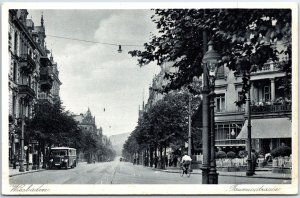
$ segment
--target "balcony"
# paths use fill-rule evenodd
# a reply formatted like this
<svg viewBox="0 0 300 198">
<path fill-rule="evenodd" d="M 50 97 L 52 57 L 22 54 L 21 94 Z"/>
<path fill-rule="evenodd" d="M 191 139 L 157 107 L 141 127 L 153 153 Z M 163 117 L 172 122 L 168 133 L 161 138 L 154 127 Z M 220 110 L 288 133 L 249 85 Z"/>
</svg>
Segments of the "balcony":
<svg viewBox="0 0 300 198">
<path fill-rule="evenodd" d="M 44 91 L 48 91 L 52 88 L 53 82 L 52 76 L 52 72 L 51 68 L 47 66 L 48 67 L 41 67 L 40 70 L 40 78 L 41 90 Z"/>
<path fill-rule="evenodd" d="M 245 140 L 235 139 L 227 139 L 223 140 L 215 140 L 215 146 L 245 146 L 246 142 L 245 144 Z"/>
<path fill-rule="evenodd" d="M 53 102 L 53 95 L 52 97 L 51 93 L 48 93 L 43 92 L 39 93 L 38 97 L 39 101 L 50 103 L 51 103 L 52 100 Z"/>
<path fill-rule="evenodd" d="M 21 94 L 21 97 L 24 97 L 29 99 L 33 99 L 35 96 L 36 95 L 34 90 L 28 85 L 20 85 L 18 86 L 19 92 L 18 92 L 20 96 Z"/>
<path fill-rule="evenodd" d="M 266 63 L 261 69 L 257 69 L 257 71 L 252 74 L 258 73 L 256 74 L 261 73 L 270 72 L 277 71 L 281 70 L 279 68 L 279 63 Z"/>
<path fill-rule="evenodd" d="M 41 57 L 40 60 L 41 66 L 44 67 L 52 66 L 52 64 L 50 60 L 46 55 L 45 57 Z"/>
<path fill-rule="evenodd" d="M 21 55 L 20 58 L 19 63 L 22 73 L 27 74 L 27 75 L 32 74 L 36 67 L 36 63 L 35 62 L 31 57 L 30 55 Z"/>
<path fill-rule="evenodd" d="M 287 112 L 291 112 L 292 108 L 291 107 L 291 103 L 286 103 L 284 104 L 280 104 L 264 105 L 259 105 L 261 106 L 253 105 L 251 107 L 251 113 L 255 115 L 255 114 L 259 114 L 274 113 Z"/>
</svg>

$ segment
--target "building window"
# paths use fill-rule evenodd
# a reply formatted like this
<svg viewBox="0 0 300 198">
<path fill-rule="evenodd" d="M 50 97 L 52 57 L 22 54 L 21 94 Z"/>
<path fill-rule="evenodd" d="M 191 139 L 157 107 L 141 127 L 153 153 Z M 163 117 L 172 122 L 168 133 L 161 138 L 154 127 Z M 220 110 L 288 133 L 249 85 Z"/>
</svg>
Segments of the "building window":
<svg viewBox="0 0 300 198">
<path fill-rule="evenodd" d="M 223 65 L 219 67 L 217 71 L 216 78 L 224 78 L 224 65 Z"/>
<path fill-rule="evenodd" d="M 23 109 L 21 108 L 23 108 L 21 99 L 19 102 L 19 118 L 22 118 L 22 113 Z"/>
<path fill-rule="evenodd" d="M 216 94 L 215 100 L 216 108 L 216 112 L 224 112 L 225 110 L 225 94 L 218 94 L 217 96 Z"/>
<path fill-rule="evenodd" d="M 31 112 L 31 106 L 29 104 L 27 107 L 28 111 L 27 112 L 27 117 L 30 118 Z"/>
<path fill-rule="evenodd" d="M 28 79 L 28 85 L 31 89 L 31 76 L 29 76 Z"/>
<path fill-rule="evenodd" d="M 238 110 L 238 111 L 242 112 L 245 111 L 245 104 L 240 105 L 242 106 L 237 106 Z M 242 93 L 240 92 L 238 92 L 238 101 L 241 101 L 242 99 Z"/>
<path fill-rule="evenodd" d="M 12 110 L 13 116 L 15 116 L 16 110 L 16 97 L 17 96 L 13 95 L 12 104 Z"/>
<path fill-rule="evenodd" d="M 17 66 L 16 62 L 14 62 L 13 67 L 13 81 L 16 82 L 17 78 Z"/>
<path fill-rule="evenodd" d="M 215 127 L 216 135 L 216 140 L 221 140 L 236 139 L 236 138 L 239 134 L 241 131 L 243 124 L 238 122 L 236 123 L 216 123 Z"/>
<path fill-rule="evenodd" d="M 269 102 L 271 99 L 271 93 L 270 86 L 264 86 L 264 90 L 263 88 L 264 94 L 264 98 L 265 102 Z"/>
<path fill-rule="evenodd" d="M 18 40 L 17 36 L 17 32 L 15 32 L 14 39 L 14 53 L 16 56 L 17 52 L 17 46 L 18 48 L 17 44 L 18 46 L 17 40 Z"/>
</svg>

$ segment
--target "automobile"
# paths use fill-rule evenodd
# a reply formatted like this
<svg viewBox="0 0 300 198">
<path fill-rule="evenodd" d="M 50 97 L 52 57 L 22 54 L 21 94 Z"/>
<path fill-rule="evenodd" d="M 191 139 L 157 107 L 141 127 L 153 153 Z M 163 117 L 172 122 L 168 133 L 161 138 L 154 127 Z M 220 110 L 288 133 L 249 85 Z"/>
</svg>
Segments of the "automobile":
<svg viewBox="0 0 300 198">
<path fill-rule="evenodd" d="M 49 163 L 49 167 L 50 169 L 55 168 L 66 168 L 64 169 L 72 168 L 76 167 L 77 162 L 76 159 L 76 149 L 67 147 L 54 147 L 50 149 Z"/>
</svg>

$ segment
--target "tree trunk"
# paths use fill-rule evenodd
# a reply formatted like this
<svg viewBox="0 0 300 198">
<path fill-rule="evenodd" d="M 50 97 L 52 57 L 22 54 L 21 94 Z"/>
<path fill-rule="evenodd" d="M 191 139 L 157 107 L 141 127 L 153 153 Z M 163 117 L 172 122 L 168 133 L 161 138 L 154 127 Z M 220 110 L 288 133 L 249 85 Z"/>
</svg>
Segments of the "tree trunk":
<svg viewBox="0 0 300 198">
<path fill-rule="evenodd" d="M 163 152 L 163 147 L 164 146 L 160 145 L 159 149 L 160 161 L 159 159 L 160 163 L 160 169 L 164 169 L 164 165 L 163 154 L 162 156 Z"/>
<path fill-rule="evenodd" d="M 154 161 L 155 168 L 159 167 L 156 165 L 158 165 L 158 161 L 157 150 L 157 146 L 155 146 L 155 150 L 154 155 L 155 156 Z"/>
<path fill-rule="evenodd" d="M 153 167 L 153 163 L 154 165 L 153 160 L 153 147 L 150 147 L 150 167 Z"/>
<path fill-rule="evenodd" d="M 41 146 L 42 153 L 43 157 L 43 161 L 42 168 L 45 169 L 46 167 L 46 160 L 47 162 L 46 158 L 47 159 L 45 150 L 45 146 L 44 142 Z"/>
<path fill-rule="evenodd" d="M 168 159 L 166 149 L 167 149 L 167 145 L 166 143 L 165 143 L 164 147 L 165 145 L 164 150 L 164 162 L 166 168 L 168 165 Z"/>
</svg>

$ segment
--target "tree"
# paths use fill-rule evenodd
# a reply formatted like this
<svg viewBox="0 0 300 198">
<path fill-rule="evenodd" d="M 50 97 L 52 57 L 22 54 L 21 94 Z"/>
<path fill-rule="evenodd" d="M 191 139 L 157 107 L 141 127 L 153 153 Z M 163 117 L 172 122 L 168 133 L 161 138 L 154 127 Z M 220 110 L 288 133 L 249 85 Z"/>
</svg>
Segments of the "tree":
<svg viewBox="0 0 300 198">
<path fill-rule="evenodd" d="M 291 154 L 291 148 L 288 146 L 280 146 L 276 148 L 271 151 L 272 158 L 273 157 L 277 157 L 282 156 L 280 157 L 290 156 Z"/>
<path fill-rule="evenodd" d="M 251 72 L 261 68 L 264 64 L 271 60 L 278 61 L 278 55 L 283 54 L 287 55 L 289 60 L 281 62 L 280 66 L 287 74 L 287 83 L 290 87 L 291 63 L 291 9 L 189 9 L 156 9 L 152 19 L 156 25 L 160 35 L 153 35 L 150 41 L 144 44 L 144 51 L 136 50 L 128 52 L 133 56 L 138 58 L 138 63 L 141 67 L 155 60 L 159 64 L 166 62 L 172 63 L 172 66 L 176 68 L 177 72 L 170 73 L 166 73 L 164 77 L 169 80 L 168 84 L 162 88 L 161 92 L 167 92 L 178 89 L 192 82 L 194 76 L 200 77 L 202 73 L 202 69 L 201 64 L 203 56 L 203 31 L 207 33 L 209 40 L 214 40 L 215 47 L 222 55 L 222 64 L 226 66 L 230 69 L 239 73 L 242 68 Z M 246 94 L 250 86 L 246 86 L 249 79 L 245 77 L 241 101 L 237 103 L 239 105 L 245 102 Z M 282 42 L 286 47 L 280 52 L 272 46 L 276 42 Z"/>
<path fill-rule="evenodd" d="M 45 148 L 55 146 L 67 146 L 71 147 L 76 146 L 80 147 L 82 145 L 77 142 L 80 138 L 80 130 L 78 127 L 76 122 L 63 107 L 61 101 L 57 101 L 53 104 L 48 102 L 38 101 L 35 105 L 33 111 L 33 117 L 26 122 L 26 129 L 25 140 L 29 142 L 29 137 L 39 141 L 39 145 L 45 159 L 46 156 Z M 44 158 L 43 163 L 44 161 L 43 167 L 46 167 L 46 161 Z"/>
<path fill-rule="evenodd" d="M 221 163 L 221 166 L 223 166 L 223 159 L 227 157 L 226 153 L 223 151 L 218 151 L 216 154 L 216 159 L 220 159 Z"/>
<path fill-rule="evenodd" d="M 160 164 L 160 168 L 164 168 L 164 162 L 163 158 L 166 153 L 166 148 L 171 148 L 174 150 L 178 150 L 183 147 L 188 138 L 188 98 L 189 96 L 187 92 L 183 90 L 184 91 L 172 93 L 167 94 L 164 98 L 158 101 L 151 107 L 147 111 L 143 113 L 143 116 L 139 119 L 138 124 L 134 131 L 131 134 L 124 145 L 123 151 L 123 155 L 133 155 L 134 153 L 138 153 L 138 151 L 149 150 L 150 164 L 153 164 L 153 158 L 155 159 L 157 156 L 155 151 L 159 150 Z M 199 100 L 195 97 L 192 101 L 192 110 L 195 111 L 196 107 L 199 106 Z M 163 152 L 165 153 L 163 156 Z"/>
<path fill-rule="evenodd" d="M 233 160 L 236 156 L 236 155 L 233 151 L 229 151 L 227 154 L 227 158 L 231 159 L 230 160 L 231 164 L 232 167 L 232 158 Z"/>
<path fill-rule="evenodd" d="M 64 109 L 60 100 L 53 104 L 46 102 L 38 101 L 33 110 L 33 117 L 28 121 L 27 125 L 28 137 L 33 137 L 37 138 L 42 141 L 42 143 L 49 147 L 62 145 L 67 146 L 76 145 L 76 138 L 80 137 L 79 129 L 75 120 Z"/>
</svg>

